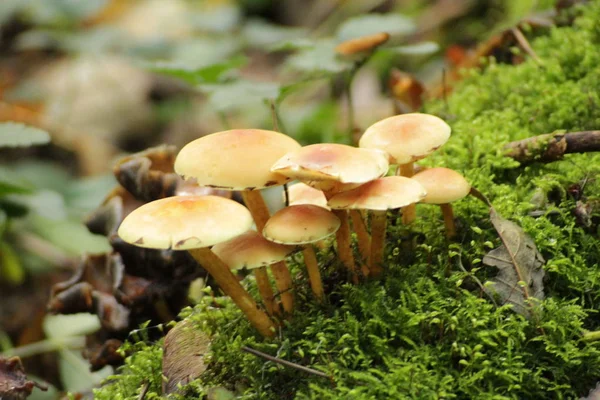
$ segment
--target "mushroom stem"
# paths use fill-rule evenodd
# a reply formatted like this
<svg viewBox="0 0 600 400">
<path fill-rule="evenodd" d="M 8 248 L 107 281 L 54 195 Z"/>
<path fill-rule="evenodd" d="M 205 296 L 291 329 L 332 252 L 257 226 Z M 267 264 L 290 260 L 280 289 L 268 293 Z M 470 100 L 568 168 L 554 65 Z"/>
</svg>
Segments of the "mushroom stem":
<svg viewBox="0 0 600 400">
<path fill-rule="evenodd" d="M 272 337 L 275 335 L 274 324 L 264 312 L 259 309 L 255 301 L 241 285 L 231 271 L 229 267 L 208 248 L 200 248 L 196 249 L 188 250 L 197 262 L 202 265 L 207 272 L 213 277 L 223 292 L 229 296 L 248 318 L 251 324 L 265 337 Z"/>
<path fill-rule="evenodd" d="M 346 210 L 331 210 L 340 220 L 340 227 L 336 233 L 336 237 L 338 252 L 340 259 L 350 272 L 354 283 L 358 283 L 358 279 L 354 257 L 352 251 L 350 239 L 350 231 L 349 227 L 348 214 Z"/>
<path fill-rule="evenodd" d="M 269 211 L 259 190 L 246 190 L 241 192 L 243 200 L 246 206 L 250 211 L 255 222 L 258 232 L 262 232 L 263 228 L 270 217 Z M 276 283 L 277 288 L 281 294 L 284 307 L 287 312 L 291 313 L 293 306 L 293 295 L 290 290 L 291 288 L 292 279 L 285 262 L 277 263 L 277 267 L 271 267 Z M 255 275 L 258 288 L 267 309 L 271 314 L 275 309 L 273 292 L 269 282 L 268 275 L 265 267 L 255 269 Z"/>
<path fill-rule="evenodd" d="M 280 294 L 283 307 L 285 313 L 289 315 L 293 312 L 293 307 L 294 297 L 291 291 L 292 283 L 291 276 L 286 264 L 283 260 L 270 266 L 272 272 L 275 279 L 275 283 L 278 290 Z"/>
<path fill-rule="evenodd" d="M 456 231 L 454 221 L 454 217 L 453 210 L 451 204 L 448 203 L 444 204 L 440 204 L 441 211 L 443 216 L 446 233 L 446 238 L 451 239 L 456 236 Z"/>
<path fill-rule="evenodd" d="M 312 291 L 319 302 L 322 303 L 324 300 L 324 289 L 323 289 L 321 277 L 314 249 L 311 245 L 306 245 L 302 250 Z"/>
<path fill-rule="evenodd" d="M 350 217 L 352 221 L 353 228 L 357 235 L 358 240 L 358 244 L 360 252 L 367 266 L 369 265 L 370 250 L 371 242 L 371 238 L 367 230 L 366 225 L 362 216 L 359 210 L 349 210 Z"/>
<path fill-rule="evenodd" d="M 372 277 L 379 277 L 383 271 L 383 261 L 385 241 L 387 220 L 387 211 L 376 210 L 371 212 L 371 241 L 370 270 Z"/>
<path fill-rule="evenodd" d="M 402 209 L 402 221 L 405 226 L 413 222 L 416 218 L 416 204 L 410 204 Z M 414 163 L 410 161 L 410 163 L 399 165 L 397 170 L 397 174 L 401 176 L 410 177 L 414 176 Z"/>
</svg>

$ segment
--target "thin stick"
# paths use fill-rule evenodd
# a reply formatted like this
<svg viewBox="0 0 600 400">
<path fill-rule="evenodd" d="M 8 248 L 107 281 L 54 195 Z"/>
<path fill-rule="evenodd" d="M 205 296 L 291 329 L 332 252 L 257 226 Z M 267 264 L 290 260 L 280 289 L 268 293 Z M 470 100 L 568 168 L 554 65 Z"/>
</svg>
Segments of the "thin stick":
<svg viewBox="0 0 600 400">
<path fill-rule="evenodd" d="M 359 249 L 367 265 L 369 264 L 370 250 L 371 242 L 371 238 L 367 230 L 365 222 L 359 210 L 349 210 L 350 217 L 352 221 L 353 228 L 357 235 Z"/>
<path fill-rule="evenodd" d="M 270 217 L 269 211 L 259 190 L 249 191 L 242 191 L 242 195 L 244 202 L 251 213 L 255 222 L 258 232 L 262 232 L 266 223 Z M 284 308 L 287 313 L 293 312 L 293 294 L 290 290 L 292 285 L 292 279 L 287 265 L 283 261 L 271 267 L 276 283 L 278 289 L 281 294 Z M 275 312 L 274 296 L 265 267 L 254 269 L 257 284 L 259 291 L 267 309 L 271 308 L 271 312 Z"/>
<path fill-rule="evenodd" d="M 303 250 L 303 254 L 312 291 L 315 296 L 321 304 L 324 300 L 324 291 L 321 276 L 318 265 L 315 252 L 311 244 L 304 246 Z"/>
<path fill-rule="evenodd" d="M 240 349 L 251 354 L 279 364 L 302 371 L 311 374 L 329 379 L 331 379 L 331 377 L 324 373 L 320 371 L 307 367 L 285 360 L 275 357 L 246 346 L 242 346 Z"/>
<path fill-rule="evenodd" d="M 351 274 L 354 283 L 358 283 L 358 277 L 354 257 L 352 251 L 350 237 L 350 232 L 348 218 L 348 214 L 346 210 L 332 210 L 335 215 L 340 219 L 341 223 L 340 227 L 336 233 L 336 242 L 337 240 L 339 258 L 347 268 Z"/>
<path fill-rule="evenodd" d="M 440 204 L 441 211 L 443 216 L 446 233 L 446 238 L 451 239 L 456 236 L 456 230 L 454 221 L 454 217 L 453 210 L 451 204 L 448 203 L 444 204 Z"/>
<path fill-rule="evenodd" d="M 144 400 L 149 389 L 150 384 L 149 381 L 146 381 L 143 385 L 139 397 L 138 395 L 138 400 Z"/>
<path fill-rule="evenodd" d="M 410 204 L 402 209 L 402 222 L 404 225 L 408 225 L 416 220 L 416 204 Z M 414 163 L 410 161 L 410 163 L 399 165 L 397 172 L 400 176 L 411 178 L 414 174 Z"/>
<path fill-rule="evenodd" d="M 278 291 L 279 291 L 281 298 L 282 305 L 285 313 L 289 315 L 293 312 L 293 308 L 294 300 L 293 292 L 290 290 L 292 286 L 292 279 L 286 264 L 283 260 L 269 266 L 272 272 L 275 279 L 275 283 Z"/>
<path fill-rule="evenodd" d="M 491 301 L 494 305 L 494 306 L 498 307 L 498 305 L 492 295 L 491 295 L 486 291 L 484 286 L 480 280 L 473 274 L 467 271 L 464 267 L 462 263 L 461 255 L 460 252 L 458 255 L 458 259 L 457 264 L 460 269 L 475 281 L 478 286 L 479 286 L 481 291 L 486 294 Z"/>
<path fill-rule="evenodd" d="M 208 248 L 191 249 L 189 252 L 194 258 L 215 280 L 220 287 L 244 313 L 255 328 L 265 337 L 273 337 L 275 333 L 273 323 L 267 315 L 259 309 L 255 301 L 241 285 L 228 266 Z"/>
<path fill-rule="evenodd" d="M 272 120 L 273 130 L 280 133 L 279 128 L 278 118 L 277 114 L 275 102 L 274 100 L 270 100 L 270 105 Z"/>
<path fill-rule="evenodd" d="M 534 61 L 540 65 L 543 64 L 542 60 L 538 57 L 526 38 L 518 27 L 514 27 L 510 29 L 515 38 L 521 47 Z"/>
<path fill-rule="evenodd" d="M 596 152 L 600 152 L 600 130 L 594 131 L 586 131 L 557 134 L 544 134 L 509 143 L 503 147 L 507 150 L 506 155 L 518 161 L 522 164 L 527 164 L 533 162 L 539 162 L 546 163 L 561 160 L 565 154 Z"/>
<path fill-rule="evenodd" d="M 381 275 L 383 271 L 383 264 L 387 219 L 387 211 L 376 211 L 372 211 L 371 218 L 371 252 L 369 268 L 372 276 L 377 277 Z"/>
</svg>

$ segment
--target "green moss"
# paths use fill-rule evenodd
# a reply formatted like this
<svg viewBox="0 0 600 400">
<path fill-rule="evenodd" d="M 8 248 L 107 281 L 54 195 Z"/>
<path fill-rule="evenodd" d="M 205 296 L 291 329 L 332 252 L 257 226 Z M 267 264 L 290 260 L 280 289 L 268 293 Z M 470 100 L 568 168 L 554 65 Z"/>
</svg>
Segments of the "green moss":
<svg viewBox="0 0 600 400">
<path fill-rule="evenodd" d="M 387 274 L 383 280 L 358 286 L 342 284 L 336 272 L 339 266 L 330 252 L 320 254 L 331 304 L 324 308 L 313 303 L 305 281 L 298 280 L 298 311 L 276 340 L 263 341 L 229 302 L 223 300 L 218 310 L 210 299 L 187 312 L 200 328 L 214 334 L 210 367 L 190 398 L 197 398 L 203 387 L 224 386 L 243 394 L 245 399 L 339 399 L 408 398 L 431 399 L 496 399 L 577 398 L 587 393 L 600 377 L 600 344 L 582 342 L 581 331 L 600 329 L 600 249 L 597 232 L 586 232 L 573 217 L 575 202 L 566 195 L 566 188 L 587 178 L 600 177 L 600 154 L 570 155 L 564 161 L 522 167 L 503 155 L 502 146 L 508 142 L 558 130 L 575 131 L 600 127 L 600 0 L 591 1 L 573 27 L 553 27 L 548 34 L 531 42 L 543 64 L 530 60 L 516 66 L 489 64 L 483 72 L 470 72 L 446 103 L 438 101 L 427 105 L 425 111 L 443 116 L 452 125 L 453 135 L 446 146 L 424 162 L 429 165 L 444 166 L 462 171 L 472 184 L 489 197 L 499 213 L 516 222 L 531 236 L 547 261 L 543 313 L 538 320 L 528 320 L 505 307 L 496 308 L 480 291 L 472 276 L 484 281 L 496 272 L 481 263 L 482 257 L 500 242 L 489 221 L 487 208 L 475 199 L 466 199 L 456 204 L 455 213 L 459 221 L 460 236 L 457 244 L 448 244 L 444 238 L 440 211 L 435 207 L 419 206 L 419 218 L 409 232 L 391 219 L 387 250 Z M 120 376 L 97 392 L 98 398 L 135 398 L 143 381 L 153 372 L 153 382 L 159 381 L 159 345 L 146 347 L 129 359 Z M 331 374 L 333 381 L 272 364 L 240 350 L 245 345 Z M 600 179 L 589 179 L 584 191 L 587 197 L 600 199 Z M 416 250 L 407 253 L 405 242 L 412 240 Z M 529 215 L 533 210 L 546 211 L 540 218 Z M 151 393 L 155 394 L 159 386 L 153 383 Z"/>
</svg>

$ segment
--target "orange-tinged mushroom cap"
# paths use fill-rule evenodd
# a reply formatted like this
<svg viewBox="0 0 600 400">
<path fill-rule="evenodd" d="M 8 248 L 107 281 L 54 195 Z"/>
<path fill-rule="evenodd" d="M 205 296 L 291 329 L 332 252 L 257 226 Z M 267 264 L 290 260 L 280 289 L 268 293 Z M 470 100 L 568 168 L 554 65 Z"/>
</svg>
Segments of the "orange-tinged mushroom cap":
<svg viewBox="0 0 600 400">
<path fill-rule="evenodd" d="M 275 185 L 283 184 L 290 180 L 285 176 L 273 173 L 270 169 L 274 162 L 286 154 L 302 147 L 294 139 L 281 133 L 266 130 L 252 129 L 236 129 L 216 133 L 199 138 L 187 144 L 178 154 L 175 163 L 175 171 L 186 178 L 196 178 L 198 185 L 215 187 L 231 190 L 246 190 L 259 189 Z"/>
<path fill-rule="evenodd" d="M 159 249 L 167 249 L 182 250 L 206 247 L 228 240 L 245 232 L 251 228 L 253 222 L 250 212 L 242 205 L 232 200 L 215 196 L 177 196 L 157 200 L 143 205 L 132 212 L 127 216 L 118 229 L 118 235 L 125 241 L 140 247 Z"/>
<path fill-rule="evenodd" d="M 270 265 L 282 260 L 296 248 L 294 247 L 276 243 L 268 240 L 255 231 L 251 230 L 241 235 L 227 241 L 217 244 L 211 250 L 233 270 L 245 268 L 252 269 Z"/>
<path fill-rule="evenodd" d="M 364 133 L 359 142 L 360 148 L 370 148 L 384 150 L 392 157 L 394 164 L 405 164 L 415 161 L 428 155 L 447 142 L 452 128 L 441 119 L 432 115 L 420 113 L 411 113 L 394 116 L 384 119 L 370 126 Z"/>
<path fill-rule="evenodd" d="M 311 243 L 321 240 L 335 233 L 339 228 L 341 223 L 338 217 L 328 210 L 324 208 L 314 205 L 305 204 L 291 206 L 281 209 L 268 220 L 263 230 L 263 235 L 269 240 L 277 243 L 292 244 L 297 245 Z"/>
<path fill-rule="evenodd" d="M 438 167 L 427 169 L 416 174 L 411 178 L 418 181 L 425 187 L 427 194 L 422 202 L 432 204 L 446 204 L 463 198 L 469 194 L 471 186 L 461 174 L 451 169 Z"/>
<path fill-rule="evenodd" d="M 334 181 L 342 183 L 364 183 L 382 176 L 386 173 L 389 167 L 387 154 L 383 151 L 371 149 L 361 149 L 345 145 L 329 143 L 325 144 L 317 144 L 306 146 L 287 154 L 281 158 L 272 166 L 271 171 L 308 183 L 315 181 Z"/>
<path fill-rule="evenodd" d="M 288 186 L 289 205 L 311 204 L 325 208 L 329 208 L 327 205 L 327 201 L 324 193 L 320 190 L 314 188 L 299 181 L 298 183 Z"/>
<path fill-rule="evenodd" d="M 349 191 L 340 193 L 332 197 L 329 201 L 329 206 L 334 209 L 353 209 L 386 210 L 404 207 L 418 202 L 424 198 L 426 194 L 425 188 L 418 182 L 410 178 L 398 176 L 391 176 L 382 178 L 369 182 Z"/>
</svg>

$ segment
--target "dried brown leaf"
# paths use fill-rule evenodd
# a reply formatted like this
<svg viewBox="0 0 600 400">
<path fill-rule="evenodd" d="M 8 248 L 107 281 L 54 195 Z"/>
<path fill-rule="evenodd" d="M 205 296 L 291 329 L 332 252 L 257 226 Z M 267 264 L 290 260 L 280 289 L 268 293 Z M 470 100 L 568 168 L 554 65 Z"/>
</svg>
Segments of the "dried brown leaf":
<svg viewBox="0 0 600 400">
<path fill-rule="evenodd" d="M 497 276 L 490 281 L 494 284 L 487 287 L 488 293 L 498 296 L 505 303 L 512 304 L 514 310 L 528 318 L 531 314 L 532 305 L 529 301 L 533 298 L 540 300 L 544 299 L 543 283 L 544 273 L 543 266 L 545 261 L 537 249 L 533 240 L 515 223 L 501 217 L 494 208 L 490 208 L 490 218 L 502 242 L 501 246 L 489 252 L 483 259 L 484 264 L 498 268 L 499 272 Z"/>
<path fill-rule="evenodd" d="M 184 385 L 198 378 L 206 369 L 205 359 L 204 358 L 210 347 L 210 339 L 205 333 L 196 328 L 187 320 L 183 320 L 174 327 L 167 335 L 164 342 L 163 361 L 163 374 L 166 378 L 163 382 L 163 395 L 169 394 L 175 392 L 179 385 Z"/>
</svg>

